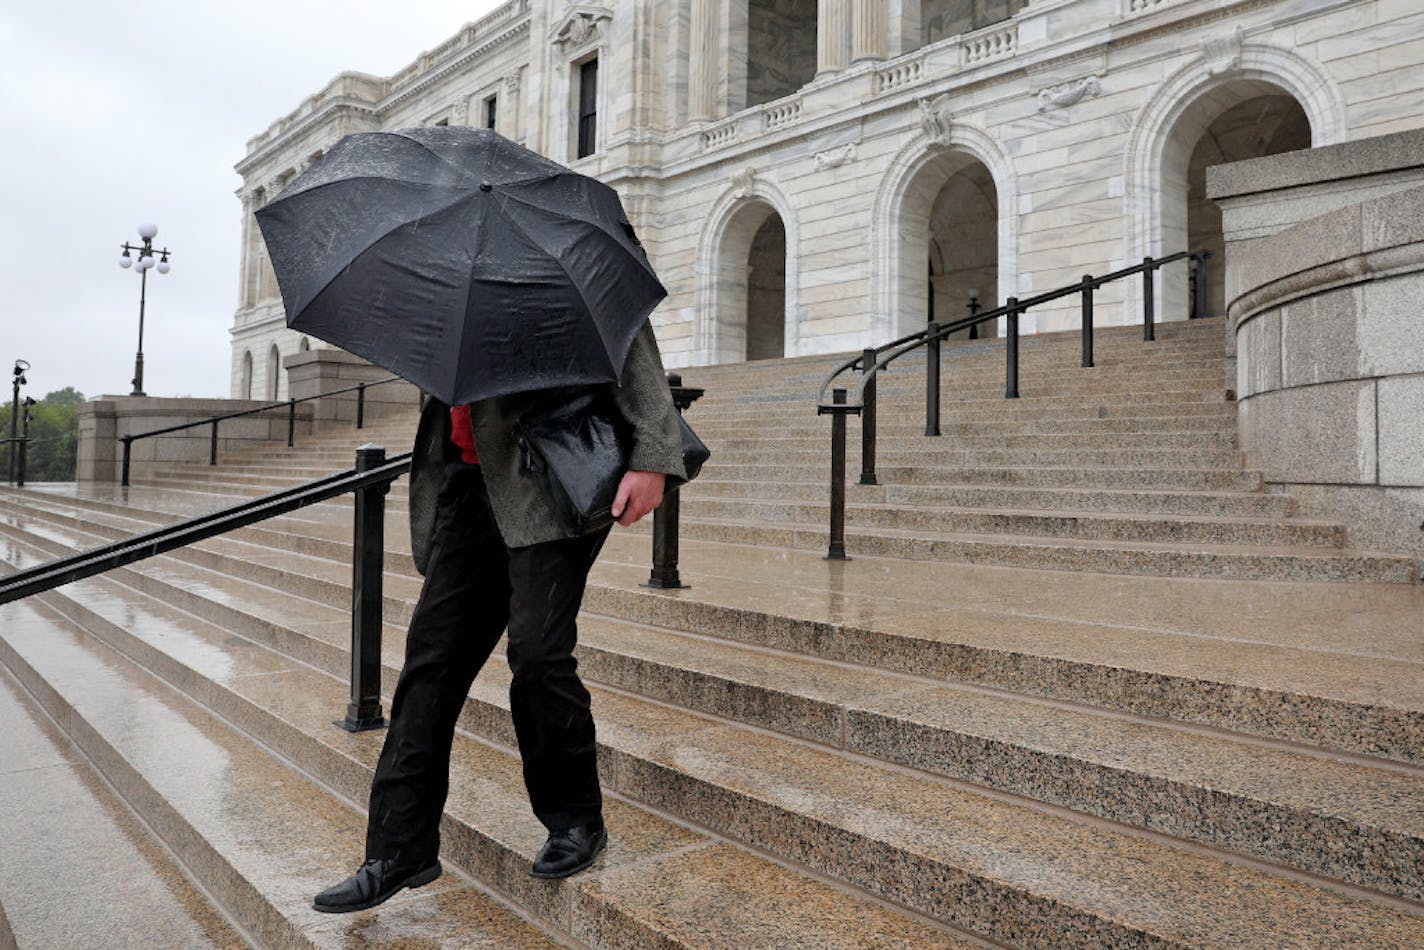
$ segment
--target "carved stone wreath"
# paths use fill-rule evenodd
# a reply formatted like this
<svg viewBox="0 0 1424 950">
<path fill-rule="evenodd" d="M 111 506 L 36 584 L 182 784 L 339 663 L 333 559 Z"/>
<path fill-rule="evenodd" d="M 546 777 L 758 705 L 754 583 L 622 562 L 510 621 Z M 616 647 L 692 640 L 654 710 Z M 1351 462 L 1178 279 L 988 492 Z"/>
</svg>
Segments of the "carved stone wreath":
<svg viewBox="0 0 1424 950">
<path fill-rule="evenodd" d="M 602 38 L 606 22 L 611 21 L 614 12 L 604 7 L 584 4 L 578 4 L 569 8 L 551 32 L 551 40 L 566 52 Z"/>
</svg>

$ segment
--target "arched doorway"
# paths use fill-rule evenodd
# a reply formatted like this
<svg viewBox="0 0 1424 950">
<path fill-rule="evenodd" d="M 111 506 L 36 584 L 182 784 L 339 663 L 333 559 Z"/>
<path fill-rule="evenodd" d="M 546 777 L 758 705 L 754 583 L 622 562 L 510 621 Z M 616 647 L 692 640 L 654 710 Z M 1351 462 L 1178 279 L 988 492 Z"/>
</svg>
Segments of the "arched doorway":
<svg viewBox="0 0 1424 950">
<path fill-rule="evenodd" d="M 921 329 L 932 316 L 943 324 L 967 315 L 969 298 L 974 295 L 984 310 L 998 305 L 1000 278 L 999 252 L 1001 233 L 998 190 L 990 169 L 967 151 L 952 148 L 936 152 L 909 180 L 898 209 L 898 220 L 891 225 L 898 240 L 898 251 L 893 262 L 895 287 L 892 333 L 897 336 Z M 979 336 L 994 335 L 991 327 L 981 328 Z"/>
<path fill-rule="evenodd" d="M 1186 248 L 1204 248 L 1213 254 L 1208 272 L 1205 316 L 1216 316 L 1226 312 L 1224 248 L 1221 209 L 1206 195 L 1206 170 L 1211 166 L 1311 147 L 1311 126 L 1303 107 L 1290 95 L 1278 87 L 1262 83 L 1245 83 L 1232 91 L 1250 97 L 1222 109 L 1222 103 L 1202 102 L 1200 115 L 1186 114 L 1178 124 L 1183 133 L 1168 150 L 1163 182 L 1177 189 L 1176 200 L 1164 201 L 1164 239 L 1168 228 L 1186 232 L 1181 245 Z M 1201 121 L 1215 114 L 1187 152 L 1188 138 L 1198 129 Z M 1185 171 L 1185 192 L 1179 176 L 1182 172 L 1180 165 L 1183 154 L 1188 155 Z"/>
<path fill-rule="evenodd" d="M 712 331 L 714 362 L 722 362 L 776 358 L 787 355 L 786 325 L 788 317 L 787 292 L 788 243 L 785 222 L 769 202 L 753 198 L 740 204 L 730 215 L 715 250 L 714 324 Z"/>
<path fill-rule="evenodd" d="M 926 300 L 926 317 L 943 325 L 968 316 L 971 298 L 979 309 L 991 309 L 997 305 L 998 267 L 997 243 L 998 213 L 997 191 L 988 169 L 976 160 L 950 176 L 934 200 L 928 221 L 929 281 Z M 994 325 L 979 327 L 974 336 L 995 336 Z M 953 336 L 968 337 L 969 330 Z"/>
<path fill-rule="evenodd" d="M 242 357 L 241 368 L 240 398 L 247 400 L 252 399 L 254 367 L 253 358 L 250 350 L 245 350 Z"/>
<path fill-rule="evenodd" d="M 1125 204 L 1130 220 L 1129 261 L 1139 261 L 1146 255 L 1161 256 L 1186 249 L 1189 236 L 1195 236 L 1208 227 L 1189 223 L 1189 180 L 1195 150 L 1214 123 L 1231 109 L 1262 97 L 1287 97 L 1299 105 L 1308 121 L 1309 146 L 1319 147 L 1346 140 L 1348 124 L 1340 87 L 1318 65 L 1286 49 L 1264 44 L 1244 43 L 1228 69 L 1204 56 L 1191 60 L 1165 79 L 1145 103 L 1133 127 L 1125 153 Z M 1182 320 L 1188 316 L 1186 265 L 1172 265 L 1156 280 L 1158 320 Z M 1125 323 L 1140 322 L 1142 315 L 1139 281 L 1126 285 Z M 1224 273 L 1225 263 L 1219 257 L 1208 264 L 1209 281 Z M 1272 134 L 1253 151 L 1266 155 L 1265 147 L 1283 148 Z M 1220 303 L 1208 303 L 1208 311 L 1220 312 Z M 1229 146 L 1228 151 L 1240 158 L 1248 157 Z"/>
</svg>

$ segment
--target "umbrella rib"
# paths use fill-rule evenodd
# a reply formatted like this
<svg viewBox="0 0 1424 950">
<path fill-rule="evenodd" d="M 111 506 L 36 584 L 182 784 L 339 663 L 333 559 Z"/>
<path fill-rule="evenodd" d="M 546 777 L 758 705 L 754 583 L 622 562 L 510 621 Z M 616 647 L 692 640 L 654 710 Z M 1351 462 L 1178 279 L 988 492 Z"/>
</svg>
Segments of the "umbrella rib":
<svg viewBox="0 0 1424 950">
<path fill-rule="evenodd" d="M 455 204 L 468 198 L 468 193 L 461 193 L 434 208 L 424 209 L 416 217 L 404 218 L 353 253 L 348 261 L 342 264 L 332 273 L 324 279 L 304 304 L 316 299 L 350 266 L 350 262 L 367 252 L 379 242 L 400 228 L 447 209 Z"/>
<path fill-rule="evenodd" d="M 503 219 L 515 227 L 533 246 L 538 247 L 540 242 L 513 216 L 504 214 Z M 617 362 L 610 351 L 608 342 L 599 328 L 597 321 L 593 321 L 594 328 L 599 329 L 597 336 L 604 349 L 604 353 L 608 360 L 609 367 L 616 369 Z M 554 255 L 550 255 L 564 273 L 573 287 L 579 287 L 580 283 L 569 270 L 562 259 Z M 530 207 L 537 207 L 522 202 L 520 203 Z M 502 199 L 510 196 L 501 194 Z"/>
</svg>

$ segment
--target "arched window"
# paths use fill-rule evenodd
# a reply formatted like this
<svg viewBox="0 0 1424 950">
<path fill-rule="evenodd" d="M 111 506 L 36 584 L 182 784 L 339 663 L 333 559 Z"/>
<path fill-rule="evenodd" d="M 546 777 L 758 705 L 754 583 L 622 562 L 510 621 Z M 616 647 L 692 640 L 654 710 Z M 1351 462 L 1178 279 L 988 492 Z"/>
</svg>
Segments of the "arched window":
<svg viewBox="0 0 1424 950">
<path fill-rule="evenodd" d="M 267 398 L 274 401 L 279 400 L 279 386 L 280 354 L 277 346 L 273 344 L 269 350 L 267 364 Z"/>
<path fill-rule="evenodd" d="M 240 398 L 250 400 L 252 396 L 253 378 L 253 358 L 250 350 L 243 353 L 242 360 L 241 380 L 239 394 Z"/>
<path fill-rule="evenodd" d="M 309 352 L 311 348 L 310 340 L 306 337 L 302 337 L 299 344 L 299 352 Z"/>
</svg>

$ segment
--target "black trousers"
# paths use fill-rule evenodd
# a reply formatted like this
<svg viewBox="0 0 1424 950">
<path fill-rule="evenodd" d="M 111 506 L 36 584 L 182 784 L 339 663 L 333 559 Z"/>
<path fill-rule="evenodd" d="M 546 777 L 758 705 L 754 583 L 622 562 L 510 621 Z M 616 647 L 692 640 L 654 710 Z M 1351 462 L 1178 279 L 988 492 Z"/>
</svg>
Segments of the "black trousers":
<svg viewBox="0 0 1424 950">
<path fill-rule="evenodd" d="M 393 858 L 404 864 L 426 865 L 439 854 L 439 824 L 448 792 L 450 758 L 455 724 L 473 681 L 507 626 L 507 658 L 512 672 L 511 707 L 530 803 L 537 818 L 552 831 L 598 819 L 602 815 L 590 697 L 575 671 L 576 619 L 589 571 L 609 532 L 517 548 L 506 548 L 496 526 L 479 466 L 451 464 L 439 500 L 426 578 L 408 631 L 405 660 L 392 702 L 389 726 L 371 789 L 366 848 L 366 858 Z"/>
</svg>

